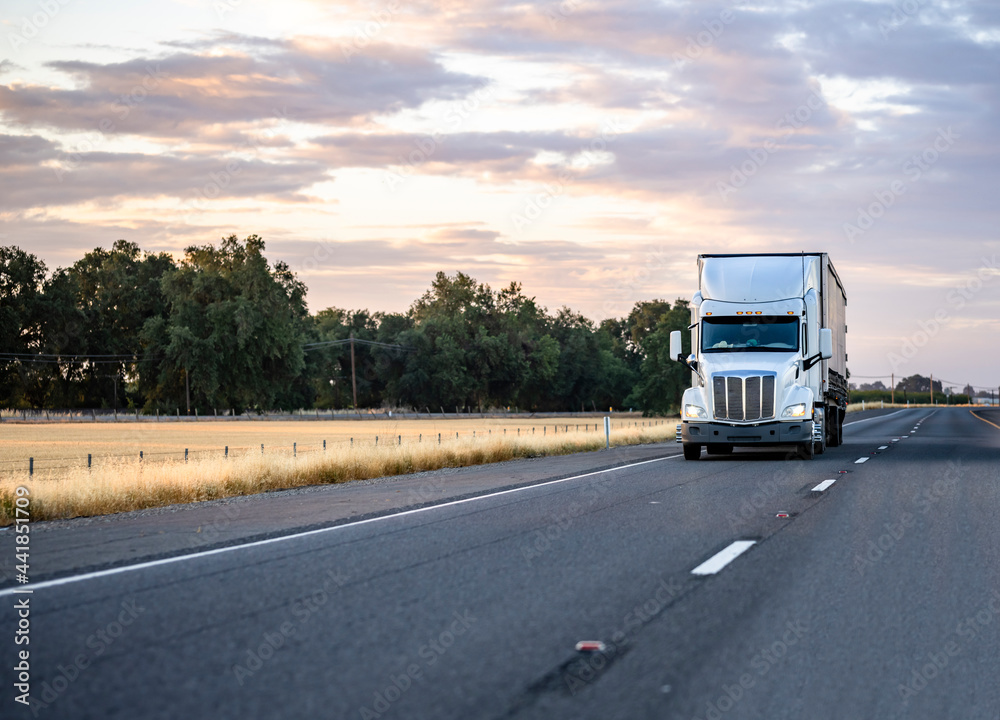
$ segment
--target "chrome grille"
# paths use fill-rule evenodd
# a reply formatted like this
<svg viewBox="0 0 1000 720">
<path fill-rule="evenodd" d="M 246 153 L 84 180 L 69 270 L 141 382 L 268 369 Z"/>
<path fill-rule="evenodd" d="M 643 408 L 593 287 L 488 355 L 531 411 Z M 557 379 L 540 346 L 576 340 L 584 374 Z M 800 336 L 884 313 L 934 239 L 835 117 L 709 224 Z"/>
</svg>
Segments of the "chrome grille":
<svg viewBox="0 0 1000 720">
<path fill-rule="evenodd" d="M 726 420 L 747 421 L 766 420 L 774 417 L 775 376 L 766 375 L 764 376 L 750 376 L 745 378 L 736 376 L 715 376 L 712 381 L 714 414 L 717 419 Z"/>
<path fill-rule="evenodd" d="M 727 380 L 727 392 L 728 414 L 729 419 L 743 419 L 743 382 L 741 378 L 735 377 L 729 377 Z"/>
<path fill-rule="evenodd" d="M 723 419 L 727 418 L 727 408 L 725 392 L 725 378 L 717 375 L 713 380 L 714 415 L 718 418 Z"/>
<path fill-rule="evenodd" d="M 753 420 L 760 419 L 760 415 L 761 409 L 760 405 L 761 397 L 761 378 L 757 376 L 746 378 L 745 383 L 746 408 L 745 417 L 746 420 Z"/>
<path fill-rule="evenodd" d="M 762 381 L 761 408 L 761 418 L 767 418 L 774 417 L 775 376 L 763 376 Z"/>
</svg>

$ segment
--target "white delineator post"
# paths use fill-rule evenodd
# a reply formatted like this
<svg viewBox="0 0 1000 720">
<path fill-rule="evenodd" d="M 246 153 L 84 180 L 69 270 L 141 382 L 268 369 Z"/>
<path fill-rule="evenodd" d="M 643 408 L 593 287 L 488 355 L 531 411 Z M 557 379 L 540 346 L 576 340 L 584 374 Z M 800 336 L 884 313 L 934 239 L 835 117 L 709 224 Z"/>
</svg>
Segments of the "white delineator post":
<svg viewBox="0 0 1000 720">
<path fill-rule="evenodd" d="M 604 417 L 604 423 L 606 439 L 606 449 L 610 449 L 610 417 Z"/>
</svg>

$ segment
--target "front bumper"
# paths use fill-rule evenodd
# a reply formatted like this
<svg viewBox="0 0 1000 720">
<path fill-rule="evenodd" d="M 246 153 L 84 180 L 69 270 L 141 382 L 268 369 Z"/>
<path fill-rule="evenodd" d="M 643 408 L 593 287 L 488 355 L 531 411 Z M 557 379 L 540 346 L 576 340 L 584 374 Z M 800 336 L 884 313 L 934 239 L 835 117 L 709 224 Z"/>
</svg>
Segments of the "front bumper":
<svg viewBox="0 0 1000 720">
<path fill-rule="evenodd" d="M 804 443 L 813 439 L 813 420 L 792 422 L 773 421 L 755 424 L 735 424 L 709 421 L 701 422 L 684 421 L 678 427 L 677 442 L 706 445 L 719 444 L 738 446 L 779 445 L 788 445 Z"/>
</svg>

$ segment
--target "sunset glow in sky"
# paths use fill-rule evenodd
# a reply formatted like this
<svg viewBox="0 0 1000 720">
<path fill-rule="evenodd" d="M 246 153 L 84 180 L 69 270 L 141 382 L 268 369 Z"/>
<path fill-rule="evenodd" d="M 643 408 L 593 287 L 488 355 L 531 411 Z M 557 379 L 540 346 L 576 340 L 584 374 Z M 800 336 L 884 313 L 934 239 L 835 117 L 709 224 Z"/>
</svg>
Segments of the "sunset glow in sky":
<svg viewBox="0 0 1000 720">
<path fill-rule="evenodd" d="M 264 236 L 271 260 L 286 260 L 309 287 L 309 306 L 402 311 L 428 287 L 436 271 L 463 271 L 495 287 L 517 280 L 550 311 L 566 304 L 593 319 L 626 315 L 636 300 L 689 298 L 696 288 L 697 253 L 829 251 L 848 290 L 849 366 L 853 377 L 923 374 L 994 389 L 1000 382 L 1000 151 L 1000 4 L 993 2 L 595 2 L 584 0 L 538 3 L 475 0 L 346 2 L 238 0 L 5 0 L 0 16 L 0 244 L 21 246 L 56 268 L 123 237 L 150 251 L 174 251 L 234 234 Z"/>
</svg>

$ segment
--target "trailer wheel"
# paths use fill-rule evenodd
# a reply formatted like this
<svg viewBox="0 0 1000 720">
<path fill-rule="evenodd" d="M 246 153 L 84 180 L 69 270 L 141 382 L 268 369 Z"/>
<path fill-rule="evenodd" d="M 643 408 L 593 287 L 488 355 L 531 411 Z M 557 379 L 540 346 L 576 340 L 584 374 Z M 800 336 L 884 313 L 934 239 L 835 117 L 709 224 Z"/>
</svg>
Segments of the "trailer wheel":
<svg viewBox="0 0 1000 720">
<path fill-rule="evenodd" d="M 685 443 L 683 446 L 683 451 L 685 460 L 699 460 L 701 455 L 701 446 L 697 444 Z"/>
</svg>

